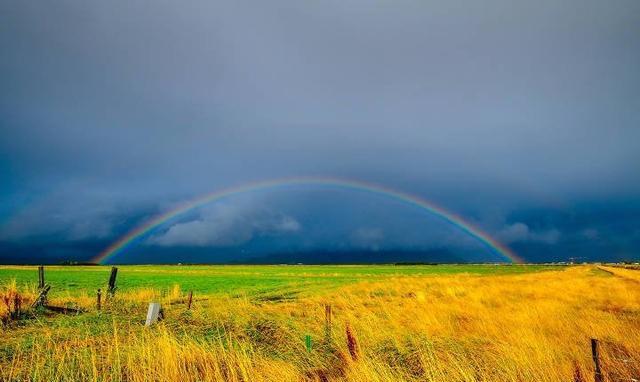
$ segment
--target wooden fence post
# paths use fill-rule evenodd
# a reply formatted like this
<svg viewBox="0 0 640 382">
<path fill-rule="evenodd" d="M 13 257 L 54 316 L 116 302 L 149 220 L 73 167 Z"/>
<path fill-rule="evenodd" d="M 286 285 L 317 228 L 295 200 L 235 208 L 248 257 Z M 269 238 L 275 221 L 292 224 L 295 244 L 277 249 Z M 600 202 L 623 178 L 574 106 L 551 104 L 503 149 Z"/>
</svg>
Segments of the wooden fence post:
<svg viewBox="0 0 640 382">
<path fill-rule="evenodd" d="M 192 309 L 191 308 L 193 295 L 193 291 L 190 291 L 188 296 L 187 309 L 188 310 Z"/>
<path fill-rule="evenodd" d="M 43 289 L 45 285 L 44 266 L 42 265 L 41 264 L 38 268 L 38 289 Z"/>
<path fill-rule="evenodd" d="M 45 305 L 47 300 L 47 295 L 49 291 L 51 288 L 49 285 L 45 285 L 45 286 L 40 292 L 37 298 L 36 298 L 30 308 L 34 308 Z"/>
<path fill-rule="evenodd" d="M 97 310 L 100 311 L 101 309 L 101 297 L 102 293 L 100 287 L 97 291 Z"/>
<path fill-rule="evenodd" d="M 332 336 L 332 307 L 330 304 L 326 304 L 325 307 L 325 336 L 328 341 L 330 341 Z"/>
<path fill-rule="evenodd" d="M 595 370 L 594 377 L 594 381 L 597 382 L 603 382 L 603 376 L 601 371 L 598 344 L 599 343 L 597 339 L 592 338 L 591 341 L 592 358 L 594 363 Z"/>
<path fill-rule="evenodd" d="M 116 287 L 116 280 L 118 268 L 116 267 L 112 267 L 108 285 L 108 291 L 109 295 L 113 297 L 115 293 Z"/>
</svg>

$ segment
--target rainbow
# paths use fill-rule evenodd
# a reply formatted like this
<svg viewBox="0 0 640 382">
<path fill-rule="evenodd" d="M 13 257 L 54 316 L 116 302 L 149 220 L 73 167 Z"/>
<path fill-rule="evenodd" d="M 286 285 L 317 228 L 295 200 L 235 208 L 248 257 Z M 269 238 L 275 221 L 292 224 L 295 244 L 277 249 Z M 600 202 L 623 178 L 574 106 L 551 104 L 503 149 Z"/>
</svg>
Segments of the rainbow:
<svg viewBox="0 0 640 382">
<path fill-rule="evenodd" d="M 271 189 L 295 185 L 316 185 L 337 187 L 350 190 L 368 192 L 389 197 L 407 204 L 427 211 L 474 237 L 493 252 L 510 261 L 516 263 L 524 262 L 514 252 L 459 216 L 417 196 L 378 185 L 366 182 L 329 177 L 292 177 L 255 182 L 243 185 L 212 192 L 183 203 L 171 210 L 157 216 L 130 231 L 91 260 L 97 263 L 103 263 L 108 261 L 154 229 L 166 222 L 176 217 L 199 207 L 234 195 L 262 190 Z"/>
</svg>

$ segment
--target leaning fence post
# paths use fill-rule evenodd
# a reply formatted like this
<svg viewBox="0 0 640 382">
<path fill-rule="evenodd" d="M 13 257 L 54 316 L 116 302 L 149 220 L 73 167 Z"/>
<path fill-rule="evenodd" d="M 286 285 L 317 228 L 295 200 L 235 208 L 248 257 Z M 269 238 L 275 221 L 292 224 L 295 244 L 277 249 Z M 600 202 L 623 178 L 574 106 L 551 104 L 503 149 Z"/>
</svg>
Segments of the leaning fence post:
<svg viewBox="0 0 640 382">
<path fill-rule="evenodd" d="M 118 268 L 116 267 L 112 267 L 108 285 L 108 291 L 109 295 L 113 297 L 115 293 L 116 287 L 116 280 Z"/>
<path fill-rule="evenodd" d="M 97 310 L 100 311 L 101 309 L 101 298 L 102 292 L 101 294 L 101 289 L 98 289 L 97 292 L 97 301 L 96 299 L 97 305 Z"/>
<path fill-rule="evenodd" d="M 38 296 L 34 301 L 31 306 L 31 308 L 36 308 L 45 305 L 47 300 L 47 295 L 49 291 L 52 288 L 48 285 L 45 285 L 45 287 L 41 289 L 41 290 Z"/>
<path fill-rule="evenodd" d="M 44 270 L 44 266 L 42 265 L 41 264 L 38 268 L 38 281 L 39 279 L 38 285 L 38 289 L 40 289 L 44 288 L 45 284 Z"/>
<path fill-rule="evenodd" d="M 603 376 L 601 371 L 598 344 L 599 343 L 597 339 L 592 338 L 591 341 L 592 358 L 594 363 L 595 370 L 594 377 L 594 381 L 597 382 L 603 382 Z"/>
<path fill-rule="evenodd" d="M 187 309 L 188 310 L 192 309 L 191 308 L 193 295 L 193 291 L 190 291 L 188 296 Z"/>
</svg>

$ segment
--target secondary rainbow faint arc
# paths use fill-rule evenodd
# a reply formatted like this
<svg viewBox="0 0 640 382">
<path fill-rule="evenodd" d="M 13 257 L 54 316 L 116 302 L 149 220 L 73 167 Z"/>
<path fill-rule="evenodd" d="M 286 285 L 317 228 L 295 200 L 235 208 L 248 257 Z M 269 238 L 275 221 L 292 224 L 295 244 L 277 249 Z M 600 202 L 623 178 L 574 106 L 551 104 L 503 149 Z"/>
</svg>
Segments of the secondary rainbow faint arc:
<svg viewBox="0 0 640 382">
<path fill-rule="evenodd" d="M 360 181 L 328 177 L 294 177 L 261 181 L 242 185 L 213 192 L 182 203 L 173 209 L 157 216 L 130 231 L 99 254 L 93 258 L 93 262 L 100 263 L 107 261 L 128 247 L 137 239 L 143 236 L 159 226 L 175 217 L 206 204 L 237 194 L 294 185 L 323 185 L 368 192 L 386 196 L 423 209 L 457 227 L 477 239 L 494 252 L 514 263 L 520 263 L 524 261 L 510 249 L 493 238 L 461 217 L 417 196 L 376 184 Z"/>
</svg>

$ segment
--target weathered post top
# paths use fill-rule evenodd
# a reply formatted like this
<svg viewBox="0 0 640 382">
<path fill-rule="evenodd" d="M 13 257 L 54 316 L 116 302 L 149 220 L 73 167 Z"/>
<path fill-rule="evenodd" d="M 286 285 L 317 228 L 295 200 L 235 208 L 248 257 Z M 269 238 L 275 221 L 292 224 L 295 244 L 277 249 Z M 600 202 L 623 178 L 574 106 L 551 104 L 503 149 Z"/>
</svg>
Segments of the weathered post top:
<svg viewBox="0 0 640 382">
<path fill-rule="evenodd" d="M 145 326 L 149 326 L 157 322 L 161 317 L 160 318 L 161 307 L 160 303 L 153 302 L 149 304 L 146 320 L 145 325 Z"/>
<path fill-rule="evenodd" d="M 116 288 L 116 280 L 118 268 L 116 267 L 112 267 L 108 285 L 108 291 L 110 295 L 114 295 Z"/>
</svg>

